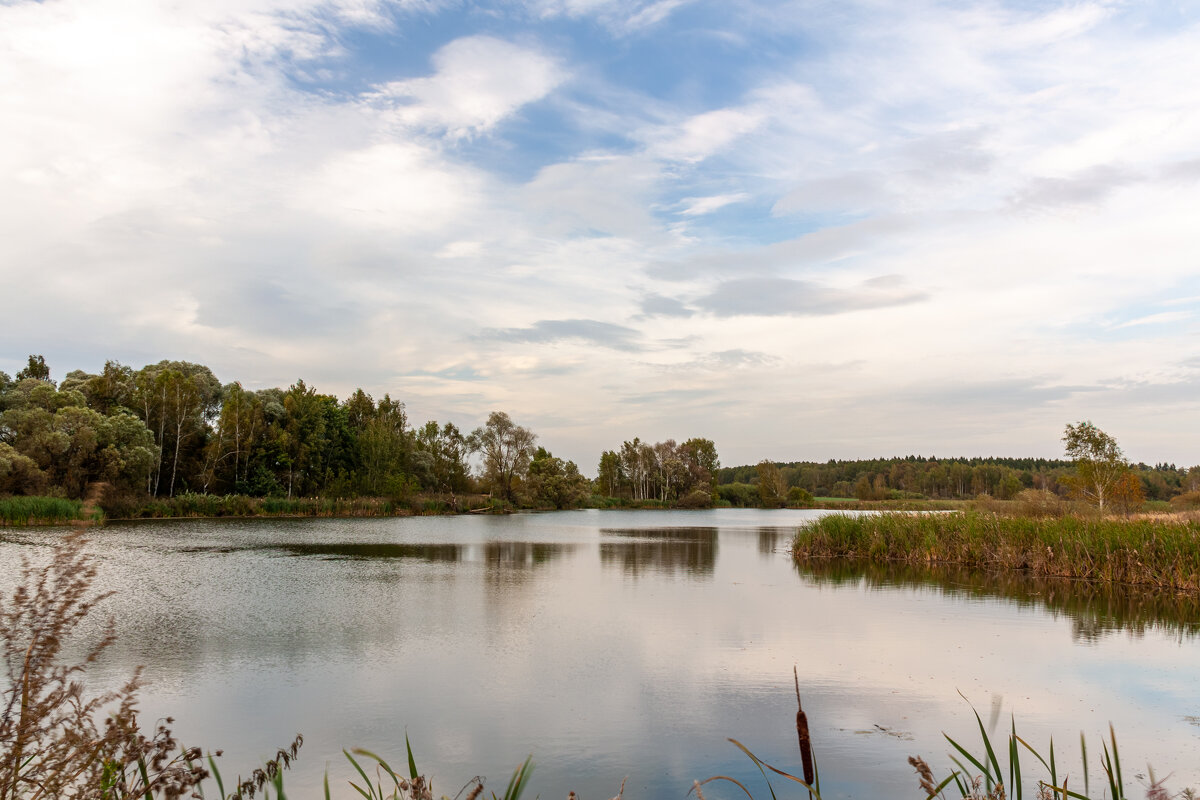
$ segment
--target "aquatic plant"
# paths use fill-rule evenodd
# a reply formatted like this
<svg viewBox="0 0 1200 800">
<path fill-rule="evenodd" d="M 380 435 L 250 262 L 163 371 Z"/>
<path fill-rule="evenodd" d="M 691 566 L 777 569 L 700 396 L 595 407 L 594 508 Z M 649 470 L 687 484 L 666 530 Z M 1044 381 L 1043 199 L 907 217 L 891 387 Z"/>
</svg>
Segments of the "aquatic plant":
<svg viewBox="0 0 1200 800">
<path fill-rule="evenodd" d="M 0 526 L 17 526 L 47 524 L 60 524 L 81 518 L 82 501 L 56 497 L 30 496 L 12 496 L 0 498 Z"/>
<path fill-rule="evenodd" d="M 1161 589 L 1200 591 L 1200 522 L 1165 519 L 1120 519 L 1073 516 L 1042 518 L 1007 517 L 978 511 L 958 513 L 928 514 L 826 515 L 799 529 L 792 544 L 796 559 L 849 558 L 917 564 L 954 564 L 983 569 L 1021 569 L 1033 574 L 1152 586 Z"/>
</svg>

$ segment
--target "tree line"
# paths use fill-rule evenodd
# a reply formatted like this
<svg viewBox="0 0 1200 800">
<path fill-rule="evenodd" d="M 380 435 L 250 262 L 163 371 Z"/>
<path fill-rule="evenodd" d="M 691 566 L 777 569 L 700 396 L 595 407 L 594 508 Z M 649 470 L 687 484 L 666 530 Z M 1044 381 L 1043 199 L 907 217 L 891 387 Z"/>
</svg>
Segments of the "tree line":
<svg viewBox="0 0 1200 800">
<path fill-rule="evenodd" d="M 717 497 L 735 505 L 775 505 L 775 498 L 786 503 L 792 488 L 814 497 L 852 497 L 860 500 L 951 499 L 970 499 L 983 495 L 1004 500 L 1012 499 L 1024 489 L 1039 489 L 1064 497 L 1078 496 L 1079 459 L 1009 458 L 943 458 L 909 455 L 904 457 L 818 462 L 768 462 L 724 468 L 717 471 Z M 1111 468 L 1138 484 L 1124 486 L 1124 493 L 1139 492 L 1144 499 L 1164 501 L 1200 490 L 1200 466 L 1185 468 L 1170 464 L 1122 463 L 1121 469 Z"/>
<path fill-rule="evenodd" d="M 89 482 L 106 481 L 118 491 L 149 497 L 170 497 L 183 492 L 267 496 L 406 496 L 421 492 L 450 496 L 487 492 L 507 503 L 555 507 L 575 505 L 590 494 L 591 484 L 571 461 L 563 461 L 536 445 L 537 436 L 502 412 L 491 412 L 486 423 L 468 434 L 451 422 L 411 425 L 403 403 L 386 395 L 378 401 L 360 388 L 344 400 L 320 393 L 300 379 L 287 388 L 247 390 L 238 382 L 222 384 L 206 365 L 166 360 L 136 369 L 109 360 L 99 374 L 73 371 L 56 383 L 42 356 L 29 356 L 28 366 L 12 377 L 0 371 L 0 494 L 59 494 L 80 498 Z M 471 455 L 478 454 L 479 468 L 472 470 Z"/>
<path fill-rule="evenodd" d="M 1195 496 L 1200 506 L 1200 466 L 1128 464 L 1112 439 L 1089 423 L 1069 427 L 1063 439 L 1069 459 L 899 457 L 887 459 L 772 462 L 722 468 L 714 441 L 702 437 L 649 443 L 637 437 L 601 454 L 594 481 L 581 474 L 578 466 L 537 445 L 537 435 L 500 411 L 491 412 L 485 424 L 468 433 L 451 422 L 411 424 L 403 403 L 386 394 L 379 401 L 359 388 L 344 400 L 320 393 L 300 379 L 287 388 L 247 390 L 238 382 L 222 384 L 206 365 L 166 360 L 135 369 L 110 360 L 98 374 L 75 370 L 56 383 L 43 357 L 34 355 L 14 378 L 0 371 L 0 494 L 81 496 L 89 483 L 102 480 L 131 496 L 163 498 L 184 492 L 259 497 L 409 497 L 421 493 L 447 497 L 455 507 L 458 495 L 486 493 L 507 505 L 548 508 L 621 503 L 688 507 L 805 505 L 822 496 L 865 500 L 1013 498 L 1026 489 L 1125 503 Z M 1087 446 L 1102 456 L 1088 462 Z"/>
</svg>

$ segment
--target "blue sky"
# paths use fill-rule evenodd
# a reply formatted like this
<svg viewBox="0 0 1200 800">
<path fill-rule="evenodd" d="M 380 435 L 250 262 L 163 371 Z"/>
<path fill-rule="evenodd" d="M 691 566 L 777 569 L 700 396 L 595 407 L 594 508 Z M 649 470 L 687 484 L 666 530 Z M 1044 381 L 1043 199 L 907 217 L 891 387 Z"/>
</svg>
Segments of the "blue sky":
<svg viewBox="0 0 1200 800">
<path fill-rule="evenodd" d="M 706 2 L 702 0 L 545 0 L 481 3 L 428 0 L 225 0 L 165 3 L 146 0 L 0 1 L 0 276 L 7 300 L 0 324 L 0 368 L 13 374 L 29 352 L 43 353 L 58 375 L 112 358 L 136 366 L 170 357 L 209 364 L 220 378 L 257 388 L 305 381 L 344 398 L 355 387 L 404 399 L 415 422 L 450 419 L 468 429 L 499 408 L 536 430 L 549 448 L 592 471 L 601 451 L 628 439 L 713 437 L 726 463 L 904 454 L 1058 456 L 1063 425 L 1087 417 L 1117 437 L 1134 460 L 1200 463 L 1200 224 L 1200 13 L 1187 4 L 1132 2 Z"/>
</svg>

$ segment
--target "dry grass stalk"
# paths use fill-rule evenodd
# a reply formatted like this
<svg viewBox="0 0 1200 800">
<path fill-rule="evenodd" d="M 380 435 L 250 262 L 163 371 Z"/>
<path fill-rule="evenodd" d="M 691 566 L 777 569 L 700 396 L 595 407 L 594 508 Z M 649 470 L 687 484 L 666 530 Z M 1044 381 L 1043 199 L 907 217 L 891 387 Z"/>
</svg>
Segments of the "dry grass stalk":
<svg viewBox="0 0 1200 800">
<path fill-rule="evenodd" d="M 934 780 L 932 770 L 929 766 L 922 758 L 910 756 L 907 762 L 916 769 L 919 779 L 919 785 L 926 793 L 928 797 L 934 797 L 937 793 L 936 784 Z"/>
<path fill-rule="evenodd" d="M 159 724 L 149 739 L 139 732 L 136 703 L 140 680 L 139 671 L 118 691 L 87 697 L 82 674 L 115 639 L 111 621 L 78 663 L 66 663 L 62 653 L 83 622 L 109 594 L 90 591 L 97 572 L 94 562 L 86 553 L 84 534 L 105 486 L 93 484 L 84 507 L 84 518 L 53 546 L 48 564 L 39 568 L 23 560 L 19 584 L 9 598 L 0 598 L 0 655 L 8 683 L 0 699 L 0 800 L 38 800 L 61 797 L 65 800 L 117 800 L 152 797 L 176 798 L 191 794 L 208 774 L 199 764 L 199 750 L 181 748 L 169 731 L 170 718 Z M 97 722 L 103 711 L 116 705 L 101 727 Z"/>
</svg>

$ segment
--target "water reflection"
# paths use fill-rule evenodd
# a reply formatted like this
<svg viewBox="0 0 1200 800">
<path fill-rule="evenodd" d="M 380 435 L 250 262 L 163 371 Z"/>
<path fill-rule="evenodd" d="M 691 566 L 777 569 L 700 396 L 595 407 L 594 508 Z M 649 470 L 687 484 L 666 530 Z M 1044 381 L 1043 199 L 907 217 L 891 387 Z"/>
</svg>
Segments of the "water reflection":
<svg viewBox="0 0 1200 800">
<path fill-rule="evenodd" d="M 684 575 L 690 577 L 711 577 L 716 564 L 717 552 L 717 528 L 687 528 L 601 529 L 602 537 L 620 539 L 616 541 L 602 540 L 599 546 L 600 561 L 605 567 L 618 566 L 629 576 L 638 577 L 644 574 L 669 575 Z"/>
<path fill-rule="evenodd" d="M 1001 597 L 1015 602 L 1020 606 L 1044 608 L 1053 616 L 1065 615 L 1071 622 L 1073 640 L 1084 643 L 1095 642 L 1110 634 L 1124 632 L 1140 637 L 1150 630 L 1165 632 L 1178 637 L 1195 637 L 1200 631 L 1200 596 L 1129 586 L 1115 587 L 1107 584 L 1069 579 L 1037 577 L 1018 572 L 989 573 L 952 566 L 929 567 L 898 564 L 880 564 L 841 560 L 815 561 L 796 563 L 797 572 L 819 584 L 836 586 L 863 584 L 872 590 L 884 591 L 900 587 L 930 587 L 950 597 Z"/>
<path fill-rule="evenodd" d="M 786 546 L 795 534 L 793 529 L 769 528 L 759 528 L 757 534 L 758 552 L 765 556 L 773 556 L 780 548 L 781 542 Z"/>
<path fill-rule="evenodd" d="M 296 556 L 318 556 L 330 560 L 390 559 L 418 559 L 430 562 L 458 562 L 463 560 L 463 546 L 454 544 L 363 543 L 290 543 L 285 545 L 279 545 L 272 549 L 279 549 Z"/>
<path fill-rule="evenodd" d="M 484 560 L 489 568 L 524 569 L 542 566 L 560 558 L 568 552 L 574 549 L 574 545 L 553 543 L 511 541 L 507 542 L 489 542 L 484 545 Z"/>
</svg>

